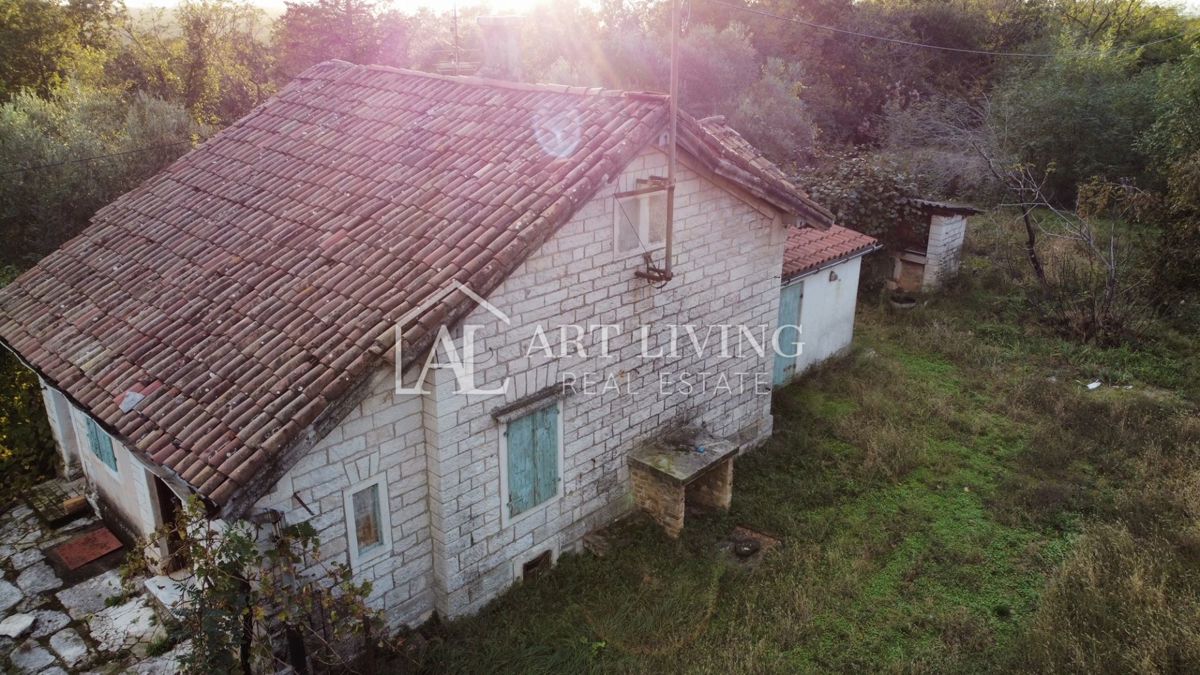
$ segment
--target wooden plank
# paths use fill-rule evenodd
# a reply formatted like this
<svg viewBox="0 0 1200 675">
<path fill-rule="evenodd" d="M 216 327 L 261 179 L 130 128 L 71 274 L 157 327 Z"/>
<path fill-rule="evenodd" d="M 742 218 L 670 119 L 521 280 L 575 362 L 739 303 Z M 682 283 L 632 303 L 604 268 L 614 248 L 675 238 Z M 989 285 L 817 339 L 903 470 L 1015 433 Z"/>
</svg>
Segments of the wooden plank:
<svg viewBox="0 0 1200 675">
<path fill-rule="evenodd" d="M 533 414 L 535 430 L 535 463 L 536 469 L 535 504 L 540 504 L 554 497 L 558 490 L 558 406 L 551 406 Z"/>
<path fill-rule="evenodd" d="M 536 472 L 534 460 L 534 436 L 533 415 L 512 420 L 506 428 L 507 460 L 510 516 L 515 516 L 535 506 L 535 488 Z"/>
</svg>

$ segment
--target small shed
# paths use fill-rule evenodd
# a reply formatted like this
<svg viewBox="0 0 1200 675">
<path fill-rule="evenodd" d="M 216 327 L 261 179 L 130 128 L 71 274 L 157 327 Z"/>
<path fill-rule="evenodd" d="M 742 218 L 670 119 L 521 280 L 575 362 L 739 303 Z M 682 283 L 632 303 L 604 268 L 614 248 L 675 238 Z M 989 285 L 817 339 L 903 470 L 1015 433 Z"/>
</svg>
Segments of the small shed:
<svg viewBox="0 0 1200 675">
<path fill-rule="evenodd" d="M 773 378 L 775 386 L 782 386 L 812 366 L 841 352 L 851 344 L 862 256 L 881 248 L 879 242 L 872 237 L 834 224 L 827 231 L 807 227 L 789 230 L 783 266 L 779 308 L 779 349 L 776 355 Z"/>
<path fill-rule="evenodd" d="M 981 212 L 974 207 L 922 199 L 911 199 L 911 203 L 919 209 L 924 218 L 927 232 L 919 235 L 915 232 L 903 233 L 896 239 L 900 242 L 888 252 L 893 261 L 892 271 L 887 285 L 889 289 L 905 292 L 919 292 L 933 290 L 959 270 L 962 248 L 965 238 L 968 217 Z"/>
</svg>

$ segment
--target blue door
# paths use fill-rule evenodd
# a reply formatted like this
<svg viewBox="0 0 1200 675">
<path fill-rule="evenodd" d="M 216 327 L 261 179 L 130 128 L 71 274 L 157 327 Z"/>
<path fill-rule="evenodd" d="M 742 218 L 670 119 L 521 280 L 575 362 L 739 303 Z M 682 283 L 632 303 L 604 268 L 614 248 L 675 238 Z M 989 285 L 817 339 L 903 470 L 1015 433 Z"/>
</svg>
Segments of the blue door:
<svg viewBox="0 0 1200 675">
<path fill-rule="evenodd" d="M 779 335 L 779 351 L 775 357 L 773 382 L 776 387 L 786 384 L 794 376 L 800 339 L 800 320 L 804 283 L 800 282 L 781 287 L 778 320 L 777 326 L 780 330 Z"/>
</svg>

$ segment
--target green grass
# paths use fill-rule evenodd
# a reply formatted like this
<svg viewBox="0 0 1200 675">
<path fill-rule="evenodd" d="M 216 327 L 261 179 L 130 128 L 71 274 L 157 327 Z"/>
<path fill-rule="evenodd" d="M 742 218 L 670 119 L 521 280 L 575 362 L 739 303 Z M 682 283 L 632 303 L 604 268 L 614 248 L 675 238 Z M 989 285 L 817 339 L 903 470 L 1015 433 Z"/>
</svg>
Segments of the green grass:
<svg viewBox="0 0 1200 675">
<path fill-rule="evenodd" d="M 1200 474 L 1185 488 L 1174 484 L 1198 456 L 1194 415 L 1196 338 L 1174 336 L 1163 345 L 1100 350 L 1066 342 L 1026 321 L 1010 285 L 987 260 L 971 260 L 971 278 L 917 310 L 899 313 L 872 299 L 861 303 L 854 351 L 776 395 L 777 432 L 765 446 L 737 461 L 732 511 L 690 521 L 680 542 L 670 542 L 639 516 L 620 526 L 608 557 L 566 556 L 551 574 L 508 592 L 479 615 L 437 628 L 420 666 L 430 672 L 739 672 L 1087 670 L 1118 662 L 1147 672 L 1200 666 L 1192 621 L 1170 607 L 1196 607 L 1200 535 L 1187 519 L 1200 516 Z M 739 568 L 717 551 L 717 543 L 739 524 L 772 534 L 784 542 L 751 571 Z M 1174 594 L 1172 603 L 1141 602 L 1133 579 L 1150 577 Z M 1086 392 L 1080 383 L 1097 379 L 1134 387 Z M 1098 550 L 1121 563 L 1088 566 Z M 1141 545 L 1156 547 L 1159 556 L 1131 558 Z M 1078 620 L 1074 607 L 1102 607 Z M 1143 633 L 1123 636 L 1121 626 L 1132 624 Z"/>
</svg>

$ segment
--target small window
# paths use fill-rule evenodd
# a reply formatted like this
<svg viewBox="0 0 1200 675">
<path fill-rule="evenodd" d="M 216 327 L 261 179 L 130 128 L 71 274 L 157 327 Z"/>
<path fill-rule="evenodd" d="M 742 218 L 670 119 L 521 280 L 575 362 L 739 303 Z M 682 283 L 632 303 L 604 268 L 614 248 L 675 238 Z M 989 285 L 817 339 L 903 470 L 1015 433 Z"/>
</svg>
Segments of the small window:
<svg viewBox="0 0 1200 675">
<path fill-rule="evenodd" d="M 615 216 L 615 245 L 618 254 L 627 254 L 644 250 L 648 251 L 664 245 L 667 225 L 667 193 L 665 189 L 652 192 L 618 198 Z M 648 188 L 652 185 L 650 181 L 638 180 L 635 185 L 637 190 Z"/>
<path fill-rule="evenodd" d="M 351 564 L 352 568 L 381 555 L 387 551 L 390 526 L 387 505 L 386 487 L 381 477 L 347 490 L 345 500 Z"/>
<path fill-rule="evenodd" d="M 560 440 L 558 416 L 560 408 L 555 404 L 512 420 L 508 423 L 505 432 L 506 502 L 507 517 L 512 518 L 527 512 L 559 495 L 560 478 Z"/>
<path fill-rule="evenodd" d="M 89 445 L 93 453 L 110 469 L 116 473 L 118 469 L 111 437 L 90 417 L 86 417 L 85 422 Z"/>
</svg>

